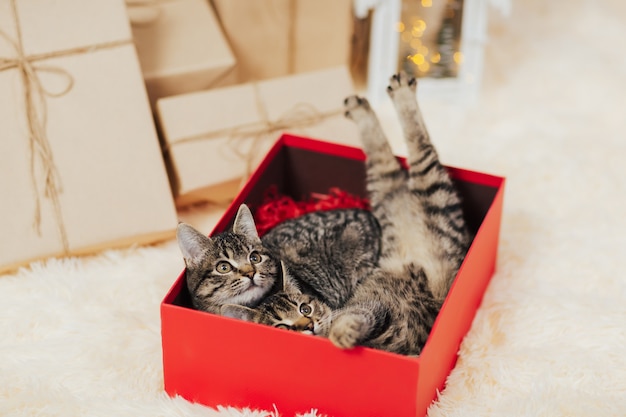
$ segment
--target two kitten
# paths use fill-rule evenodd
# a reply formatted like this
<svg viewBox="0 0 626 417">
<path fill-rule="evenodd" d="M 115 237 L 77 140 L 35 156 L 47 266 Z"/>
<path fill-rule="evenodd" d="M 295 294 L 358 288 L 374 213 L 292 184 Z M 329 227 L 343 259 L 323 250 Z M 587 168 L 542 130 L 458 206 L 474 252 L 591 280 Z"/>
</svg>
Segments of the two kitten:
<svg viewBox="0 0 626 417">
<path fill-rule="evenodd" d="M 460 198 L 427 133 L 416 99 L 416 80 L 399 73 L 391 78 L 388 92 L 397 111 L 407 142 L 408 170 L 402 167 L 393 153 L 376 116 L 365 99 L 354 96 L 345 100 L 346 116 L 354 121 L 359 129 L 366 157 L 366 185 L 372 208 L 371 213 L 344 213 L 318 214 L 279 225 L 260 241 L 246 206 L 241 207 L 232 230 L 233 247 L 226 247 L 223 237 L 214 237 L 216 247 L 200 249 L 186 245 L 202 239 L 188 239 L 188 226 L 180 226 L 178 236 L 187 266 L 188 284 L 195 307 L 242 319 L 327 337 L 338 347 L 347 348 L 361 345 L 409 355 L 419 354 L 471 242 L 464 219 Z M 215 261 L 207 270 L 201 270 L 199 258 L 207 259 L 210 253 Z M 209 284 L 209 278 L 230 276 L 223 283 Z M 234 271 L 238 271 L 240 284 L 234 281 Z M 226 291 L 228 296 L 218 298 L 218 291 Z M 214 272 L 219 268 L 230 270 L 226 273 Z"/>
<path fill-rule="evenodd" d="M 183 223 L 178 226 L 177 237 L 187 267 L 186 280 L 194 308 L 231 317 L 321 336 L 328 336 L 332 312 L 345 304 L 361 281 L 377 266 L 380 252 L 380 229 L 377 221 L 369 211 L 356 209 L 311 212 L 295 219 L 285 221 L 273 228 L 261 240 L 256 230 L 252 214 L 246 205 L 241 205 L 235 218 L 232 231 L 221 233 L 209 239 L 192 227 Z"/>
</svg>

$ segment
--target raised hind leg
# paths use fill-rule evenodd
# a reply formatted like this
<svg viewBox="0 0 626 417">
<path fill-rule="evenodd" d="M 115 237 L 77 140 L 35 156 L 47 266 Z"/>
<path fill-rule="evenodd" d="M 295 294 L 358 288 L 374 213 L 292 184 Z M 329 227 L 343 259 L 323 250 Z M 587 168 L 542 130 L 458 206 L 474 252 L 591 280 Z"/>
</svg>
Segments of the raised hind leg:
<svg viewBox="0 0 626 417">
<path fill-rule="evenodd" d="M 416 99 L 416 79 L 401 73 L 391 77 L 388 92 L 396 109 L 406 139 L 408 153 L 409 189 L 419 200 L 427 217 L 428 230 L 439 244 L 439 256 L 447 271 L 445 281 L 447 286 L 455 274 L 469 246 L 470 237 L 466 226 L 460 197 L 453 182 L 446 169 L 440 162 L 437 152 L 431 141 Z M 440 292 L 435 288 L 435 293 Z"/>
<path fill-rule="evenodd" d="M 394 220 L 397 216 L 393 202 L 396 196 L 407 192 L 406 183 L 407 173 L 396 158 L 384 133 L 378 119 L 365 98 L 355 96 L 351 96 L 345 99 L 346 117 L 354 121 L 358 128 L 366 157 L 366 183 L 373 214 L 377 219 L 382 229 L 382 254 L 396 250 L 396 235 Z"/>
<path fill-rule="evenodd" d="M 392 190 L 405 186 L 406 174 L 393 152 L 378 119 L 365 98 L 356 96 L 350 96 L 344 100 L 346 117 L 354 121 L 359 131 L 361 140 L 366 157 L 367 181 L 370 198 L 374 200 L 372 204 L 377 204 Z"/>
<path fill-rule="evenodd" d="M 431 141 L 416 99 L 416 93 L 417 79 L 409 77 L 403 72 L 392 76 L 387 90 L 396 110 L 407 144 L 409 173 L 409 188 L 420 190 L 435 182 L 450 181 L 444 168 L 440 163 L 437 152 Z"/>
</svg>

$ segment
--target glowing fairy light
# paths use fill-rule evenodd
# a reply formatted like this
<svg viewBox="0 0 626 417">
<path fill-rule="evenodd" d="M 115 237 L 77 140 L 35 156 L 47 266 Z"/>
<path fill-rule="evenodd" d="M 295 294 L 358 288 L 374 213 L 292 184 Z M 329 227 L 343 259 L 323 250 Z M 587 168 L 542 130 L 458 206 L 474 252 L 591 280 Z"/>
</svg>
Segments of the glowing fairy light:
<svg viewBox="0 0 626 417">
<path fill-rule="evenodd" d="M 421 19 L 415 19 L 413 22 L 413 27 L 412 29 L 413 31 L 424 32 L 427 26 L 427 25 L 425 21 Z"/>
<path fill-rule="evenodd" d="M 419 66 L 420 65 L 421 65 L 425 62 L 425 58 L 424 55 L 418 53 L 411 56 L 410 55 L 410 60 L 415 64 Z"/>
<path fill-rule="evenodd" d="M 432 18 L 441 20 L 436 22 L 429 20 L 432 16 L 424 9 L 433 7 L 434 0 L 424 0 L 416 1 L 402 0 L 403 7 L 401 20 L 396 23 L 394 28 L 400 39 L 399 54 L 397 63 L 401 67 L 417 76 L 432 76 L 438 78 L 455 77 L 464 58 L 456 45 L 459 37 L 459 23 L 455 16 L 461 16 L 463 0 L 441 0 L 443 9 L 443 15 Z M 434 30 L 439 31 L 432 36 L 424 37 Z"/>
<path fill-rule="evenodd" d="M 411 31 L 411 34 L 412 36 L 417 38 L 422 36 L 424 31 L 419 28 L 420 27 L 414 26 Z"/>
</svg>

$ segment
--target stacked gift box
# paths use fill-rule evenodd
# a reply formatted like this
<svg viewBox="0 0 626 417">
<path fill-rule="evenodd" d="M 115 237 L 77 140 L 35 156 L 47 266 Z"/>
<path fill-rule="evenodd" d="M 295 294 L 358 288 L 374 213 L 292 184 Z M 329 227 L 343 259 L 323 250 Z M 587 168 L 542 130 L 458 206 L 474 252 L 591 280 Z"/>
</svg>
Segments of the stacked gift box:
<svg viewBox="0 0 626 417">
<path fill-rule="evenodd" d="M 352 0 L 266 0 L 260 1 L 238 0 L 211 0 L 222 24 L 226 36 L 237 59 L 237 78 L 239 82 L 256 81 L 271 78 L 281 77 L 289 74 L 307 72 L 348 63 L 352 36 Z"/>
<path fill-rule="evenodd" d="M 352 81 L 346 69 L 350 46 L 351 1 L 328 2 L 286 1 L 239 2 L 200 0 L 64 0 L 52 1 L 4 0 L 0 2 L 0 92 L 9 99 L 0 104 L 3 123 L 3 139 L 0 143 L 0 190 L 3 196 L 1 217 L 0 271 L 8 271 L 42 258 L 93 253 L 102 249 L 152 243 L 172 238 L 177 221 L 176 207 L 204 201 L 233 199 L 241 183 L 281 133 L 290 131 L 356 145 L 355 129 L 338 115 L 343 97 L 353 92 Z M 307 16 L 323 16 L 332 7 L 334 17 L 321 26 Z"/>
<path fill-rule="evenodd" d="M 181 94 L 235 83 L 235 58 L 221 30 L 216 17 L 206 0 L 179 0 L 146 2 L 127 0 L 127 7 L 133 35 L 149 96 L 153 107 L 158 98 Z"/>
<path fill-rule="evenodd" d="M 283 132 L 289 131 L 312 137 L 358 146 L 360 142 L 355 125 L 343 116 L 343 99 L 353 93 L 351 78 L 345 66 L 326 69 L 250 83 L 159 99 L 157 103 L 157 111 L 164 141 L 164 145 L 177 205 L 182 206 L 203 201 L 228 201 L 235 196 L 242 182 L 255 167 Z"/>
<path fill-rule="evenodd" d="M 287 131 L 358 146 L 356 128 L 342 117 L 342 100 L 355 91 L 347 66 L 350 54 L 352 11 L 351 1 L 266 0 L 257 2 L 241 1 L 172 0 L 165 2 L 134 3 L 127 0 L 134 36 L 161 138 L 172 189 L 177 207 L 208 201 L 229 201 L 235 196 L 242 182 L 281 134 Z M 143 10 L 143 19 L 132 18 Z M 322 17 L 325 25 L 318 24 Z"/>
<path fill-rule="evenodd" d="M 2 199 L 0 218 L 0 271 L 10 270 L 34 260 L 54 256 L 89 253 L 110 247 L 126 246 L 133 243 L 148 243 L 171 238 L 177 222 L 169 184 L 124 4 L 114 0 L 63 0 L 55 1 L 3 0 L 0 4 L 0 79 L 2 134 L 0 145 L 0 192 Z"/>
</svg>

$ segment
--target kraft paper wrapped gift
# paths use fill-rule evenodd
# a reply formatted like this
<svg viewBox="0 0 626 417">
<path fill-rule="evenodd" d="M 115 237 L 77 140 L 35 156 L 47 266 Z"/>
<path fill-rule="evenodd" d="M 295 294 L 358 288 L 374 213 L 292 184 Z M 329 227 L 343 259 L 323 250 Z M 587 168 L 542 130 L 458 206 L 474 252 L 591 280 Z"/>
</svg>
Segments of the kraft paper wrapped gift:
<svg viewBox="0 0 626 417">
<path fill-rule="evenodd" d="M 123 2 L 114 0 L 0 0 L 0 102 L 0 119 L 2 123 L 0 150 L 0 271 L 12 270 L 33 260 L 54 256 L 88 253 L 104 248 L 154 242 L 172 237 L 177 222 L 175 209 Z"/>
<path fill-rule="evenodd" d="M 238 82 L 255 81 L 330 67 L 349 64 L 353 27 L 352 0 L 211 0 L 237 61 Z"/>
<path fill-rule="evenodd" d="M 210 5 L 206 0 L 170 0 L 166 1 L 152 0 L 127 0 L 128 11 L 135 43 L 151 103 L 154 105 L 158 98 L 232 84 L 236 82 L 234 70 L 235 59 Z"/>
<path fill-rule="evenodd" d="M 227 201 L 235 196 L 244 177 L 251 172 L 279 136 L 286 131 L 338 143 L 360 146 L 360 139 L 355 125 L 344 117 L 343 100 L 354 92 L 351 76 L 345 66 L 336 67 L 268 80 L 161 99 L 157 103 L 157 112 L 165 145 L 171 180 L 177 205 L 182 206 L 204 201 Z"/>
</svg>

